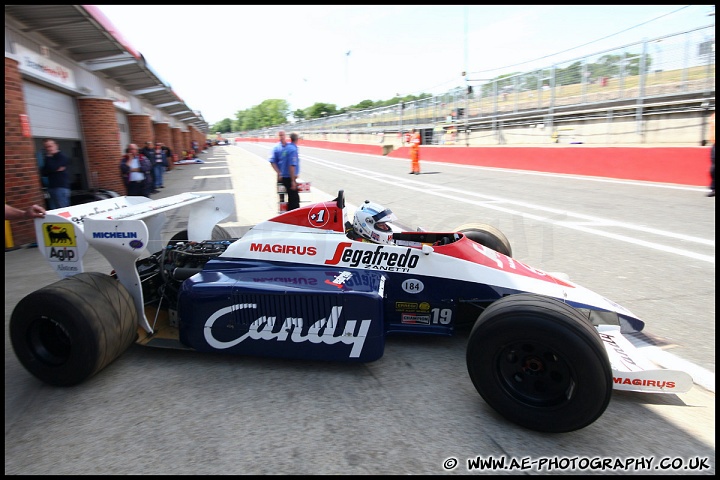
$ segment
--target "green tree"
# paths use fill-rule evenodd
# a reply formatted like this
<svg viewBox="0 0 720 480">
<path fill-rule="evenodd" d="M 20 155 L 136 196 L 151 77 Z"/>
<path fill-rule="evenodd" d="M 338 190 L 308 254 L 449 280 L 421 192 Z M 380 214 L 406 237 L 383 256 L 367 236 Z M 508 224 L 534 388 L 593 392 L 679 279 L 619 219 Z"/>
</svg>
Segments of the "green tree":
<svg viewBox="0 0 720 480">
<path fill-rule="evenodd" d="M 313 119 L 320 118 L 324 116 L 332 116 L 340 113 L 337 108 L 336 104 L 320 103 L 315 103 L 315 104 L 305 109 L 306 118 Z"/>
<path fill-rule="evenodd" d="M 556 85 L 565 85 L 576 84 L 581 83 L 582 79 L 582 64 L 580 61 L 576 61 L 564 69 L 558 69 L 556 73 Z"/>
<path fill-rule="evenodd" d="M 211 132 L 229 133 L 233 131 L 233 123 L 230 118 L 226 118 L 214 124 L 211 128 Z"/>
<path fill-rule="evenodd" d="M 290 112 L 289 104 L 286 100 L 276 99 L 268 99 L 257 105 L 245 110 L 236 112 L 236 121 L 235 125 L 239 131 L 252 130 L 287 123 L 287 118 Z"/>
<path fill-rule="evenodd" d="M 369 100 L 364 100 L 353 106 L 352 107 L 353 109 L 358 110 L 367 109 L 372 108 L 376 106 L 374 101 L 367 99 Z"/>
</svg>

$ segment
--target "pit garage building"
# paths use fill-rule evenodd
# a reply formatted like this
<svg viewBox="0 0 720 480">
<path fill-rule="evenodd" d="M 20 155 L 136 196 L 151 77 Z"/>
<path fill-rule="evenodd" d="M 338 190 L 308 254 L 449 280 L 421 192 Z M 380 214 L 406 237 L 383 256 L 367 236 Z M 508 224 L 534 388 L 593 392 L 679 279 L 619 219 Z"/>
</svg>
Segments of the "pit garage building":
<svg viewBox="0 0 720 480">
<path fill-rule="evenodd" d="M 22 209 L 34 203 L 44 205 L 43 181 L 39 169 L 44 157 L 43 139 L 55 139 L 61 150 L 71 160 L 70 175 L 74 190 L 108 189 L 125 194 L 118 167 L 120 159 L 129 142 L 142 145 L 147 141 L 161 141 L 176 153 L 188 148 L 193 140 L 203 145 L 209 128 L 199 111 L 191 109 L 149 65 L 140 52 L 134 49 L 97 7 L 89 5 L 5 5 L 5 202 Z M 35 239 L 32 221 L 12 221 L 12 232 L 6 220 L 6 248 L 33 243 Z"/>
</svg>

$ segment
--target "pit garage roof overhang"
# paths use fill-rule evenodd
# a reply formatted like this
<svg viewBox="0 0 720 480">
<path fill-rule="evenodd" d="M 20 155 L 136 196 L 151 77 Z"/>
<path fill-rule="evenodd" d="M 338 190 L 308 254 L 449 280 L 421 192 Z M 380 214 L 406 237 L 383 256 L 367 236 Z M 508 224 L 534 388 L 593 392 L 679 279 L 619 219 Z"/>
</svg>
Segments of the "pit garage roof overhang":
<svg viewBox="0 0 720 480">
<path fill-rule="evenodd" d="M 160 78 L 147 63 L 143 55 L 132 47 L 117 29 L 95 5 L 5 5 L 5 14 L 11 17 L 22 25 L 25 32 L 40 34 L 49 41 L 48 47 L 84 65 L 86 69 L 101 74 L 115 82 L 131 94 L 140 98 L 170 115 L 176 116 L 180 112 L 184 113 L 185 122 L 194 126 L 205 133 L 209 132 L 209 127 L 200 113 L 193 110 L 172 90 L 171 86 Z"/>
</svg>

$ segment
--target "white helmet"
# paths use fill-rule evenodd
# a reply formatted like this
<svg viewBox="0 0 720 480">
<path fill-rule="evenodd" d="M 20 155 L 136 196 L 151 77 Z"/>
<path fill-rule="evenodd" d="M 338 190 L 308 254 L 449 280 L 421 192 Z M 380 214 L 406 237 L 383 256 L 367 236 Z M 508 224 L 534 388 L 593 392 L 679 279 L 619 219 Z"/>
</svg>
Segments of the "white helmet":
<svg viewBox="0 0 720 480">
<path fill-rule="evenodd" d="M 353 226 L 355 232 L 364 238 L 374 243 L 394 245 L 392 228 L 386 222 L 397 220 L 397 218 L 390 209 L 386 209 L 380 205 L 366 200 L 364 204 L 355 212 Z"/>
</svg>

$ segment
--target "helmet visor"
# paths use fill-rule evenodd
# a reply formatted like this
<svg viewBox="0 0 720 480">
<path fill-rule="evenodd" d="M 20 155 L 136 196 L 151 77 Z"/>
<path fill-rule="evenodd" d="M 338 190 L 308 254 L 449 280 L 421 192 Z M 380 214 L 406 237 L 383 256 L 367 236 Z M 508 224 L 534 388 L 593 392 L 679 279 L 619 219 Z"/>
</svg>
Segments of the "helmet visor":
<svg viewBox="0 0 720 480">
<path fill-rule="evenodd" d="M 372 218 L 376 224 L 380 222 L 385 222 L 390 221 L 396 218 L 390 209 L 386 209 L 382 211 L 373 215 Z"/>
</svg>

